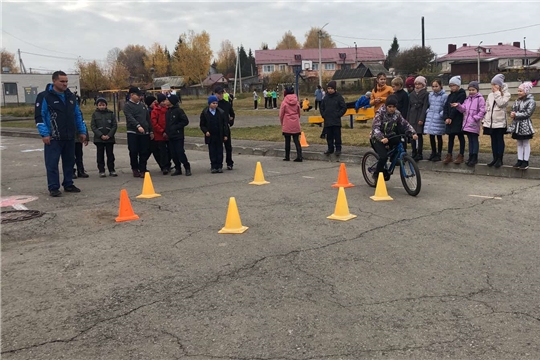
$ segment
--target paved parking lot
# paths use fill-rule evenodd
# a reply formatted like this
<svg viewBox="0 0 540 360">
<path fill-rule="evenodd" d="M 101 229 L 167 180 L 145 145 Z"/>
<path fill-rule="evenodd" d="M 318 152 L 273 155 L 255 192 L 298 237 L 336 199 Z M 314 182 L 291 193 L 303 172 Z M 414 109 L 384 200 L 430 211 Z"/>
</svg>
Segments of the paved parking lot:
<svg viewBox="0 0 540 360">
<path fill-rule="evenodd" d="M 208 155 L 202 151 L 188 151 L 194 176 L 169 177 L 161 175 L 152 159 L 150 165 L 154 187 L 161 197 L 147 200 L 135 199 L 142 189 L 142 179 L 131 178 L 126 146 L 116 146 L 118 178 L 99 179 L 95 167 L 95 146 L 85 147 L 85 163 L 91 178 L 75 180 L 83 192 L 50 199 L 47 192 L 41 140 L 2 137 L 2 196 L 29 195 L 39 199 L 24 204 L 27 208 L 46 212 L 41 218 L 2 225 L 2 357 L 6 359 L 351 359 L 538 359 L 540 355 L 540 275 L 538 271 L 540 181 L 422 172 L 423 188 L 417 199 L 407 195 L 396 176 L 387 183 L 392 202 L 372 202 L 373 189 L 364 184 L 358 165 L 348 164 L 349 180 L 357 186 L 346 190 L 350 211 L 359 217 L 345 223 L 325 219 L 333 212 L 338 191 L 330 187 L 337 179 L 339 163 L 315 161 L 284 163 L 279 157 L 235 156 L 235 170 L 210 175 Z M 243 224 L 250 227 L 243 235 L 218 235 L 225 222 L 228 200 L 235 196 Z M 140 220 L 116 224 L 119 193 L 124 187 Z M 256 162 L 261 161 L 268 186 L 251 186 Z"/>
</svg>

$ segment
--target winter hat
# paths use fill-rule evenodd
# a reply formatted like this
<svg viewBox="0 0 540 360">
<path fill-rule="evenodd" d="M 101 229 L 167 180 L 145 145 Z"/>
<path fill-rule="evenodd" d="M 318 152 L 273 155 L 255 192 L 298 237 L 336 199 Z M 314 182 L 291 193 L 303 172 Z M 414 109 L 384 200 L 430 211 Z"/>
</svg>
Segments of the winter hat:
<svg viewBox="0 0 540 360">
<path fill-rule="evenodd" d="M 108 104 L 106 99 L 102 97 L 100 97 L 96 99 L 96 105 L 97 105 L 101 102 L 105 103 L 106 106 Z"/>
<path fill-rule="evenodd" d="M 491 81 L 491 84 L 497 85 L 501 87 L 503 87 L 504 82 L 505 78 L 503 74 L 498 74 L 494 76 Z"/>
<path fill-rule="evenodd" d="M 529 93 L 533 86 L 531 82 L 525 82 L 520 85 L 519 85 L 518 89 L 520 89 L 526 93 L 524 94 L 529 94 Z"/>
<path fill-rule="evenodd" d="M 330 81 L 327 85 L 327 88 L 331 88 L 335 90 L 336 90 L 337 86 L 337 85 L 336 81 L 332 81 L 334 80 Z"/>
<path fill-rule="evenodd" d="M 211 94 L 208 98 L 208 105 L 209 105 L 214 102 L 218 102 L 219 101 L 217 97 L 218 96 L 212 95 Z"/>
<path fill-rule="evenodd" d="M 415 78 L 413 76 L 409 76 L 409 78 L 408 76 L 405 82 L 406 87 L 414 86 Z"/>
<path fill-rule="evenodd" d="M 385 104 L 387 106 L 391 105 L 396 106 L 397 106 L 398 102 L 398 99 L 396 95 L 391 95 L 387 97 Z"/>
<path fill-rule="evenodd" d="M 130 87 L 128 91 L 128 93 L 129 95 L 133 93 L 138 94 L 136 95 L 141 95 L 141 90 L 137 87 Z"/>
<path fill-rule="evenodd" d="M 371 98 L 371 92 L 369 91 L 367 92 L 366 92 L 365 96 L 369 98 L 370 96 Z"/>
<path fill-rule="evenodd" d="M 171 94 L 167 97 L 167 98 L 172 105 L 175 105 L 179 103 L 179 97 L 177 95 Z"/>
<path fill-rule="evenodd" d="M 295 94 L 295 92 L 293 88 L 291 87 L 286 87 L 285 90 L 285 95 L 294 94 Z"/>
<path fill-rule="evenodd" d="M 468 88 L 475 88 L 478 92 L 479 90 L 479 85 L 478 81 L 472 81 L 468 84 Z"/>
<path fill-rule="evenodd" d="M 450 79 L 449 84 L 452 85 L 456 85 L 461 86 L 461 77 L 458 75 L 459 76 L 455 76 Z"/>
<path fill-rule="evenodd" d="M 221 86 L 217 86 L 214 91 L 217 94 L 223 93 L 224 91 L 222 87 Z"/>
<path fill-rule="evenodd" d="M 414 79 L 414 83 L 420 83 L 424 85 L 425 86 L 427 85 L 427 81 L 425 77 L 423 76 L 419 76 Z"/>
<path fill-rule="evenodd" d="M 155 96 L 149 95 L 151 96 L 147 96 L 144 101 L 147 106 L 151 106 L 153 102 L 157 100 Z"/>
<path fill-rule="evenodd" d="M 157 99 L 158 103 L 159 103 L 163 102 L 166 98 L 166 95 L 162 93 L 158 93 L 157 95 Z"/>
</svg>

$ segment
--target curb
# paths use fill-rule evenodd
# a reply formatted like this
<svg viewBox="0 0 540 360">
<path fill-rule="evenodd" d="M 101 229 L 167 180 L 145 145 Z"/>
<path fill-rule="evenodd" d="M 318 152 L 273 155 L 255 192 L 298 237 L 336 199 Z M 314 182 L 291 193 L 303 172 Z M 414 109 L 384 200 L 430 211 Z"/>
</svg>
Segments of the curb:
<svg viewBox="0 0 540 360">
<path fill-rule="evenodd" d="M 504 165 L 499 168 L 489 167 L 485 164 L 478 164 L 472 168 L 468 167 L 464 164 L 459 165 L 453 164 L 446 165 L 441 162 L 419 161 L 418 163 L 420 170 L 439 172 L 454 173 L 510 178 L 518 178 L 540 180 L 540 168 L 531 167 L 527 170 L 517 170 L 510 166 Z M 341 155 L 339 159 L 334 155 L 327 156 L 320 152 L 308 151 L 303 149 L 303 158 L 306 160 L 333 162 L 341 162 L 355 164 L 360 164 L 362 159 L 362 155 L 346 154 Z M 283 148 L 278 149 L 271 147 L 256 147 L 234 146 L 233 149 L 235 155 L 253 155 L 262 156 L 283 157 L 285 153 Z M 31 132 L 6 129 L 1 129 L 0 136 L 6 136 L 32 138 L 42 138 L 37 132 Z M 185 150 L 207 151 L 206 145 L 202 143 L 192 142 L 185 142 Z M 123 137 L 116 137 L 116 144 L 127 145 L 127 138 Z M 292 150 L 291 154 L 296 154 Z"/>
</svg>

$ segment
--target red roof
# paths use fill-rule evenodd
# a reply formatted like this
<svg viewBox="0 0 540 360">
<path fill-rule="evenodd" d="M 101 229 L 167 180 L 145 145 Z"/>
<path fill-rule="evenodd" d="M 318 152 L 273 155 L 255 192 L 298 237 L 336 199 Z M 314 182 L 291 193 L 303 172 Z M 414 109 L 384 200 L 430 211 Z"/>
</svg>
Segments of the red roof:
<svg viewBox="0 0 540 360">
<path fill-rule="evenodd" d="M 531 58 L 535 58 L 539 56 L 538 53 L 522 49 L 512 45 L 482 45 L 481 47 L 480 59 L 507 58 L 522 58 L 526 57 Z M 452 53 L 445 55 L 437 59 L 437 62 L 456 60 L 474 60 L 478 59 L 477 46 L 462 46 Z"/>
<path fill-rule="evenodd" d="M 325 48 L 321 49 L 321 61 L 325 63 L 342 63 L 351 64 L 356 62 L 369 62 L 384 61 L 386 58 L 381 47 L 358 47 L 357 49 L 353 48 Z M 276 64 L 301 65 L 302 60 L 310 60 L 316 62 L 319 60 L 319 49 L 288 49 L 286 50 L 255 50 L 255 60 L 256 64 Z M 296 60 L 294 55 L 301 55 L 301 60 Z M 345 53 L 345 61 L 340 55 Z"/>
</svg>

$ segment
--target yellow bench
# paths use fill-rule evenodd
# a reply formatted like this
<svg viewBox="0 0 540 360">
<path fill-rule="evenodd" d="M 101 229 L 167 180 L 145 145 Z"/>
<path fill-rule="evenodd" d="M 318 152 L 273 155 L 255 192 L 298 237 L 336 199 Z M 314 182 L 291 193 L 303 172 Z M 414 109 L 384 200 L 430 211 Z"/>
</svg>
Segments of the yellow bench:
<svg viewBox="0 0 540 360">
<path fill-rule="evenodd" d="M 322 124 L 324 121 L 322 117 L 323 116 L 309 116 L 308 119 L 308 123 L 313 124 Z"/>
<path fill-rule="evenodd" d="M 368 119 L 374 118 L 374 109 L 372 108 L 368 108 L 366 109 L 360 108 L 357 113 L 354 108 L 348 108 L 345 114 L 343 115 L 345 116 L 349 115 L 350 117 L 350 127 L 352 130 L 353 126 L 353 115 L 354 117 L 355 115 L 354 120 L 365 123 Z"/>
</svg>

